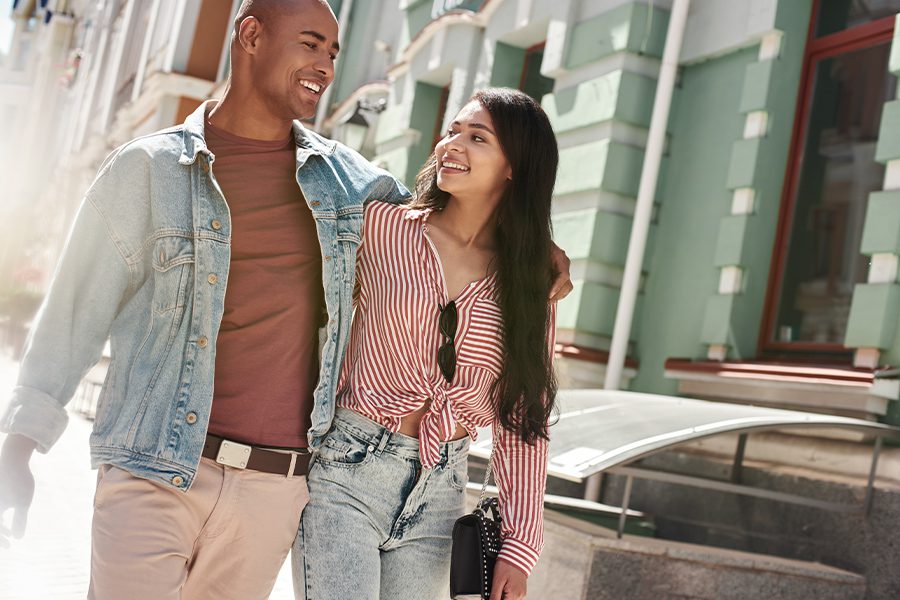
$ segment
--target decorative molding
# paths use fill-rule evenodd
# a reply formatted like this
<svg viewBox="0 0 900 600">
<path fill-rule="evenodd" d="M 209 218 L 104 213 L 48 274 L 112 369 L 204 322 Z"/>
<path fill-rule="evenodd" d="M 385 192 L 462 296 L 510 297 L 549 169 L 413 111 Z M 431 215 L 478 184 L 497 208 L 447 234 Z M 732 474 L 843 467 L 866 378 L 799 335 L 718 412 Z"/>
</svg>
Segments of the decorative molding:
<svg viewBox="0 0 900 600">
<path fill-rule="evenodd" d="M 556 79 L 556 89 L 563 89 L 574 86 L 584 82 L 596 79 L 615 71 L 626 71 L 654 79 L 658 78 L 661 61 L 655 58 L 637 55 L 627 51 L 623 51 L 611 55 L 602 59 L 561 74 Z"/>
<path fill-rule="evenodd" d="M 562 195 L 554 195 L 551 210 L 553 216 L 562 215 L 568 212 L 590 209 L 597 209 L 614 214 L 633 218 L 636 202 L 636 198 L 602 190 L 591 190 Z"/>
<path fill-rule="evenodd" d="M 734 189 L 732 197 L 731 215 L 747 215 L 754 214 L 755 208 L 755 189 L 748 187 Z"/>
<path fill-rule="evenodd" d="M 728 348 L 726 345 L 716 344 L 709 344 L 707 351 L 707 356 L 709 360 L 718 361 L 720 362 L 726 360 L 727 356 Z"/>
<path fill-rule="evenodd" d="M 771 60 L 779 57 L 781 52 L 784 35 L 782 31 L 774 30 L 763 36 L 760 42 L 758 58 L 759 61 Z"/>
<path fill-rule="evenodd" d="M 896 159 L 894 160 L 889 160 L 886 165 L 883 189 L 886 190 L 900 189 L 900 159 Z"/>
<path fill-rule="evenodd" d="M 760 138 L 765 137 L 768 132 L 768 112 L 760 110 L 747 113 L 745 121 L 745 126 L 743 136 L 744 139 Z"/>
<path fill-rule="evenodd" d="M 727 266 L 720 269 L 720 273 L 718 294 L 739 294 L 743 288 L 743 269 L 738 266 Z"/>
<path fill-rule="evenodd" d="M 599 350 L 592 348 L 572 344 L 556 343 L 555 348 L 555 352 L 556 356 L 564 357 L 584 361 L 601 364 L 607 364 L 609 357 L 609 352 L 605 350 Z M 639 368 L 639 362 L 632 358 L 626 358 L 625 363 L 626 367 L 635 370 Z"/>
<path fill-rule="evenodd" d="M 854 367 L 874 369 L 878 367 L 880 360 L 880 350 L 876 348 L 858 348 L 854 354 L 853 363 Z"/>
<path fill-rule="evenodd" d="M 603 139 L 608 139 L 626 145 L 644 149 L 647 143 L 648 129 L 612 119 L 580 128 L 558 133 L 557 137 L 559 150 L 580 146 Z"/>
<path fill-rule="evenodd" d="M 876 253 L 871 256 L 870 268 L 868 275 L 868 283 L 894 283 L 898 281 L 898 255 L 891 253 Z"/>
<path fill-rule="evenodd" d="M 723 389 L 733 388 L 732 397 L 742 396 L 741 387 L 758 390 L 756 394 L 743 397 L 774 400 L 786 404 L 796 403 L 812 411 L 829 405 L 833 408 L 861 411 L 881 415 L 886 413 L 889 400 L 896 400 L 900 395 L 900 380 L 895 377 L 884 377 L 890 372 L 886 369 L 872 368 L 859 368 L 848 365 L 830 365 L 775 363 L 752 361 L 697 361 L 685 358 L 668 358 L 665 363 L 665 377 L 686 381 L 702 381 L 721 384 Z M 823 400 L 827 397 L 833 398 L 828 403 Z M 764 393 L 759 392 L 764 388 L 771 390 Z"/>
</svg>

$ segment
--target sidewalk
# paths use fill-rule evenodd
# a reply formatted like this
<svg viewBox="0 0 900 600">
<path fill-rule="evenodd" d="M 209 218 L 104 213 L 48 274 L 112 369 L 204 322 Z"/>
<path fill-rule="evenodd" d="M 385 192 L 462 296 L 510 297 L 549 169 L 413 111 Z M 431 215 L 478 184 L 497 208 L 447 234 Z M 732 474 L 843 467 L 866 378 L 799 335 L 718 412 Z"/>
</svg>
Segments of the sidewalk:
<svg viewBox="0 0 900 600">
<path fill-rule="evenodd" d="M 31 508 L 25 537 L 21 540 L 14 540 L 10 549 L 0 549 L 0 600 L 84 600 L 89 582 L 91 513 L 96 472 L 90 469 L 88 443 L 92 423 L 72 414 L 67 430 L 48 455 L 35 454 L 32 463 L 36 484 L 34 504 Z M 0 407 L 4 407 L 15 381 L 17 365 L 0 353 Z M 280 574 L 270 600 L 289 600 L 293 598 L 288 560 Z"/>
</svg>

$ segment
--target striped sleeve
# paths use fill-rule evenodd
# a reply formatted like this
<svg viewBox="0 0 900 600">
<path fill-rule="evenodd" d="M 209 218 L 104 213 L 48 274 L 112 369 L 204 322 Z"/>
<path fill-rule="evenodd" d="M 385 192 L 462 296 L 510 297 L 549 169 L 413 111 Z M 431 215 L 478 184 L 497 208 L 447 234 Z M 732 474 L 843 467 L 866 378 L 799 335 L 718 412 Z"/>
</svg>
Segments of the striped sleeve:
<svg viewBox="0 0 900 600">
<path fill-rule="evenodd" d="M 506 430 L 496 421 L 493 430 L 497 446 L 494 469 L 500 498 L 503 543 L 498 558 L 504 560 L 529 575 L 537 562 L 544 545 L 543 533 L 544 519 L 543 513 L 546 484 L 548 452 L 548 441 L 540 437 L 534 444 L 527 444 L 518 436 Z M 548 335 L 548 345 L 552 361 L 555 338 L 556 304 L 552 303 L 550 309 Z"/>
</svg>

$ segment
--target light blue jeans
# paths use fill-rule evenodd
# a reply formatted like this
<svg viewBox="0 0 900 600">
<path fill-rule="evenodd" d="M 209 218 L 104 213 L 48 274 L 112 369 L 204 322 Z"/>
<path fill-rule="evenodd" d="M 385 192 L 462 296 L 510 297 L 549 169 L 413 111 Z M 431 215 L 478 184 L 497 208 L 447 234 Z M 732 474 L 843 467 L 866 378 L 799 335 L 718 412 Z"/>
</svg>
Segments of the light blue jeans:
<svg viewBox="0 0 900 600">
<path fill-rule="evenodd" d="M 441 462 L 432 469 L 423 468 L 419 460 L 419 443 L 417 439 L 390 431 L 354 411 L 338 408 L 334 422 L 315 457 L 308 478 L 310 499 L 304 511 L 292 554 L 295 593 L 298 600 L 329 600 L 349 598 L 356 600 L 448 600 L 451 536 L 454 523 L 465 511 L 466 462 L 469 438 L 441 444 Z"/>
</svg>

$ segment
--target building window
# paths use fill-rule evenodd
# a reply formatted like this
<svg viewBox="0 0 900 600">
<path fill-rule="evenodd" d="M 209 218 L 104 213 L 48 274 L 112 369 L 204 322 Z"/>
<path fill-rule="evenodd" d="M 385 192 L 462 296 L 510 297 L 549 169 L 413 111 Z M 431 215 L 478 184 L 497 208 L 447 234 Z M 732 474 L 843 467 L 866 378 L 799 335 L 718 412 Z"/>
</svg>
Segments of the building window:
<svg viewBox="0 0 900 600">
<path fill-rule="evenodd" d="M 433 151 L 436 143 L 442 135 L 444 119 L 449 95 L 449 85 L 441 86 L 420 81 L 415 83 L 410 119 L 410 128 L 417 131 L 421 134 L 413 145 L 409 149 L 408 158 L 405 172 L 395 173 L 409 187 L 414 183 L 416 175 Z"/>
<path fill-rule="evenodd" d="M 829 2 L 814 5 L 813 26 L 805 53 L 801 87 L 783 194 L 760 346 L 764 354 L 823 356 L 848 353 L 843 343 L 854 285 L 867 281 L 868 261 L 859 251 L 869 192 L 883 188 L 884 167 L 874 160 L 883 104 L 895 97 L 897 81 L 888 70 L 894 17 L 881 18 L 882 10 L 868 9 L 868 2 Z M 900 10 L 900 1 L 894 3 L 890 13 Z"/>
<path fill-rule="evenodd" d="M 892 17 L 900 11 L 900 1 L 896 0 L 818 0 L 816 10 L 815 21 L 815 36 L 819 38 L 880 20 L 886 17 Z"/>
<path fill-rule="evenodd" d="M 439 103 L 432 138 L 431 149 L 433 150 L 445 133 L 444 126 L 444 121 L 448 103 L 450 86 L 448 85 L 441 89 Z"/>
<path fill-rule="evenodd" d="M 520 81 L 518 88 L 530 96 L 539 103 L 545 94 L 552 92 L 554 83 L 553 80 L 542 75 L 540 71 L 544 53 L 545 42 L 542 42 L 526 49 Z"/>
</svg>

